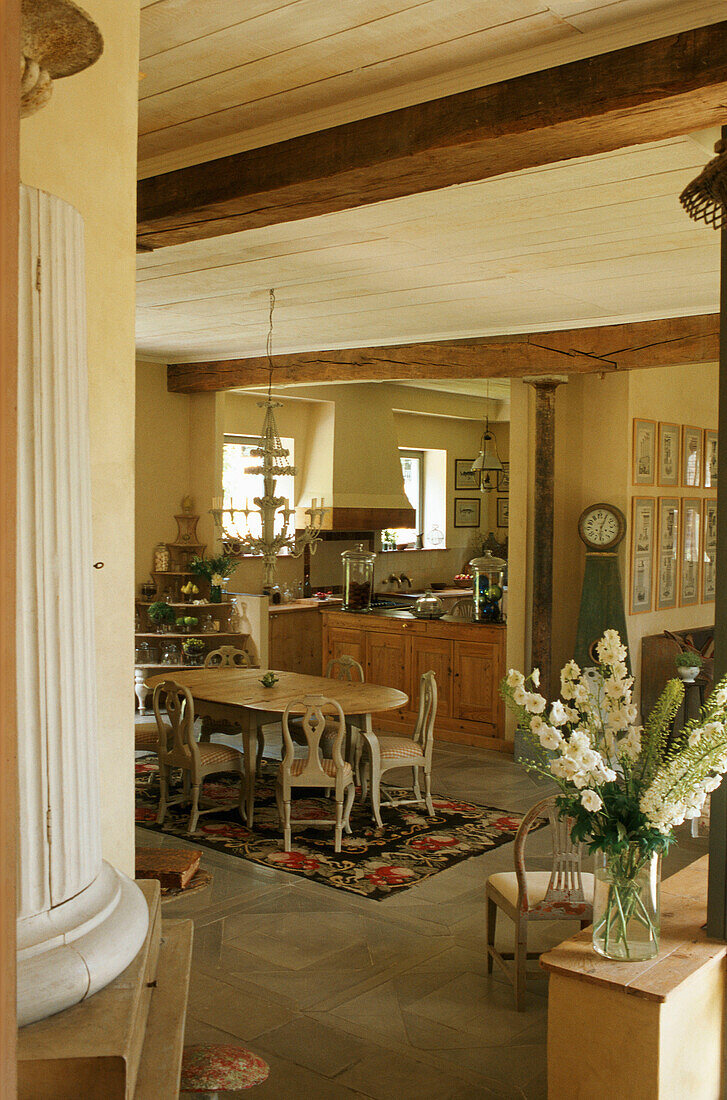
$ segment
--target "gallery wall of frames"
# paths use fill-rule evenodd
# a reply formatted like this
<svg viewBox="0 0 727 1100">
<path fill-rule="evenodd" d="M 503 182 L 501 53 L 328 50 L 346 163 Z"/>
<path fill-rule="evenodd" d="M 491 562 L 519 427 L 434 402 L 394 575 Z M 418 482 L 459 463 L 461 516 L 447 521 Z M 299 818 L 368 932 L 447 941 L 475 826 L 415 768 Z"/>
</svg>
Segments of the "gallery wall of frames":
<svg viewBox="0 0 727 1100">
<path fill-rule="evenodd" d="M 715 597 L 717 523 L 718 435 L 716 429 L 643 419 L 633 419 L 632 482 L 634 489 L 631 505 L 629 611 L 633 615 L 713 602 Z"/>
</svg>

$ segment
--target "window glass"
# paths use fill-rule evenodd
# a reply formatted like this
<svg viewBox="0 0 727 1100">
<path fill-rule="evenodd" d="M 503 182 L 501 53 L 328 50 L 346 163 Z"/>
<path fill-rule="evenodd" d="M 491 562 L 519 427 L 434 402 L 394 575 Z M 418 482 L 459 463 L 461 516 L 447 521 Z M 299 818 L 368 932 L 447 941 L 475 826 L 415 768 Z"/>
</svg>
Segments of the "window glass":
<svg viewBox="0 0 727 1100">
<path fill-rule="evenodd" d="M 261 535 L 261 518 L 253 499 L 263 494 L 263 475 L 245 473 L 247 468 L 260 465 L 262 460 L 251 453 L 259 444 L 259 437 L 235 436 L 226 436 L 223 445 L 223 462 L 222 481 L 224 508 L 234 507 L 236 513 L 232 517 L 227 512 L 223 517 L 225 535 L 239 538 L 249 533 L 257 537 Z M 276 479 L 276 496 L 287 498 L 292 508 L 294 504 L 294 476 L 288 475 Z M 294 465 L 294 439 L 282 438 L 281 442 L 290 452 L 288 461 Z M 290 535 L 294 535 L 294 516 L 290 515 L 287 530 Z M 282 521 L 282 513 L 278 513 L 276 528 L 278 532 Z M 246 518 L 244 509 L 254 510 Z"/>
<path fill-rule="evenodd" d="M 402 528 L 394 529 L 395 540 L 397 544 L 415 544 L 417 534 L 423 530 L 424 497 L 424 452 L 405 450 L 401 449 L 399 453 L 401 462 L 405 493 L 412 507 L 415 511 L 415 526 L 411 528 Z"/>
</svg>

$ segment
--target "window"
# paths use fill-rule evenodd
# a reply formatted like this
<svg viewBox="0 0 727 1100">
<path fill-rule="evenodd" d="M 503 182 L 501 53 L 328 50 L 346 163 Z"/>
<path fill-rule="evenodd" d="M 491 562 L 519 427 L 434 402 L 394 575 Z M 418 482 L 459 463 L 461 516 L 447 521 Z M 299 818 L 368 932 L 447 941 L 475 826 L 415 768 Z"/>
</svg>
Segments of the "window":
<svg viewBox="0 0 727 1100">
<path fill-rule="evenodd" d="M 405 493 L 411 505 L 415 511 L 415 524 L 413 528 L 407 529 L 394 529 L 395 539 L 397 544 L 415 543 L 417 534 L 423 532 L 424 512 L 424 452 L 411 450 L 400 449 L 399 453 L 401 462 Z"/>
<path fill-rule="evenodd" d="M 257 509 L 253 499 L 263 494 L 263 475 L 245 473 L 247 468 L 259 465 L 261 460 L 251 452 L 259 445 L 259 437 L 235 436 L 225 436 L 223 446 L 223 460 L 222 483 L 224 508 L 234 507 L 237 511 L 232 518 L 228 513 L 222 518 L 227 536 L 240 538 L 249 533 L 259 537 L 261 533 L 261 519 L 257 511 L 246 517 L 243 509 Z M 276 496 L 287 498 L 294 505 L 294 476 L 285 476 L 276 479 Z M 285 438 L 280 441 L 290 451 L 289 462 L 294 463 L 294 440 Z M 294 535 L 294 515 L 290 515 L 287 532 Z M 279 513 L 278 526 L 283 516 Z"/>
</svg>

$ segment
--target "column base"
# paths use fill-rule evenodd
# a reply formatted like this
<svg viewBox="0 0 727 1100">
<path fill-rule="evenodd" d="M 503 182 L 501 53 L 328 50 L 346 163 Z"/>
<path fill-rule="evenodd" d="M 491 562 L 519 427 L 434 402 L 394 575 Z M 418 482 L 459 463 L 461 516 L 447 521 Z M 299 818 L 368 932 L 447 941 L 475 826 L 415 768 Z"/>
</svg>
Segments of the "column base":
<svg viewBox="0 0 727 1100">
<path fill-rule="evenodd" d="M 148 924 L 148 909 L 143 895 L 134 882 L 104 862 L 98 876 L 85 890 L 61 905 L 18 922 L 18 1010 L 18 1027 L 46 1018 L 74 1005 L 95 993 L 119 975 L 131 962 L 143 944 Z"/>
</svg>

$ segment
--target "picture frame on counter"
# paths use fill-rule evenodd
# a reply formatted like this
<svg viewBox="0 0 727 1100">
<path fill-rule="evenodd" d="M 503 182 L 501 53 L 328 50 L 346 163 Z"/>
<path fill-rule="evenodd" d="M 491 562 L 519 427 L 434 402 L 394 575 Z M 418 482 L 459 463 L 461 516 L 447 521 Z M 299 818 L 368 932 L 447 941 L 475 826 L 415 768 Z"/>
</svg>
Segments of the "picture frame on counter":
<svg viewBox="0 0 727 1100">
<path fill-rule="evenodd" d="M 654 497 L 634 497 L 632 503 L 631 552 L 631 575 L 629 608 L 632 615 L 650 612 L 652 607 L 654 547 L 656 501 Z"/>
<path fill-rule="evenodd" d="M 717 501 L 704 499 L 703 504 L 703 521 L 702 525 L 703 537 L 702 592 L 702 602 L 711 602 L 715 600 L 716 590 L 717 519 Z"/>
<path fill-rule="evenodd" d="M 658 428 L 658 485 L 665 487 L 677 487 L 680 481 L 681 428 L 679 424 L 660 422 Z"/>
<path fill-rule="evenodd" d="M 706 429 L 704 433 L 703 479 L 704 487 L 707 488 L 716 489 L 718 484 L 718 431 Z"/>
<path fill-rule="evenodd" d="M 509 462 L 502 462 L 502 469 L 497 471 L 497 483 L 496 487 L 498 493 L 509 493 Z"/>
<path fill-rule="evenodd" d="M 480 525 L 481 501 L 475 498 L 454 498 L 454 528 L 478 528 Z"/>
<path fill-rule="evenodd" d="M 657 542 L 657 569 L 656 610 L 674 609 L 677 604 L 678 576 L 679 572 L 679 525 L 680 507 L 678 498 L 660 497 L 658 503 Z"/>
<path fill-rule="evenodd" d="M 656 446 L 656 420 L 633 419 L 633 457 L 632 479 L 634 485 L 654 485 L 655 481 Z"/>
<path fill-rule="evenodd" d="M 478 491 L 480 488 L 480 470 L 474 471 L 471 468 L 476 458 L 470 459 L 455 459 L 455 491 Z"/>
<path fill-rule="evenodd" d="M 700 602 L 700 540 L 702 509 L 702 501 L 698 498 L 685 498 L 681 500 L 680 543 L 680 606 L 690 606 Z"/>
<path fill-rule="evenodd" d="M 496 525 L 500 528 L 507 528 L 509 525 L 509 497 L 498 497 L 496 504 Z"/>
<path fill-rule="evenodd" d="M 682 431 L 681 463 L 682 481 L 682 486 L 695 488 L 701 486 L 702 480 L 702 461 L 703 433 L 701 428 L 684 425 Z"/>
</svg>

